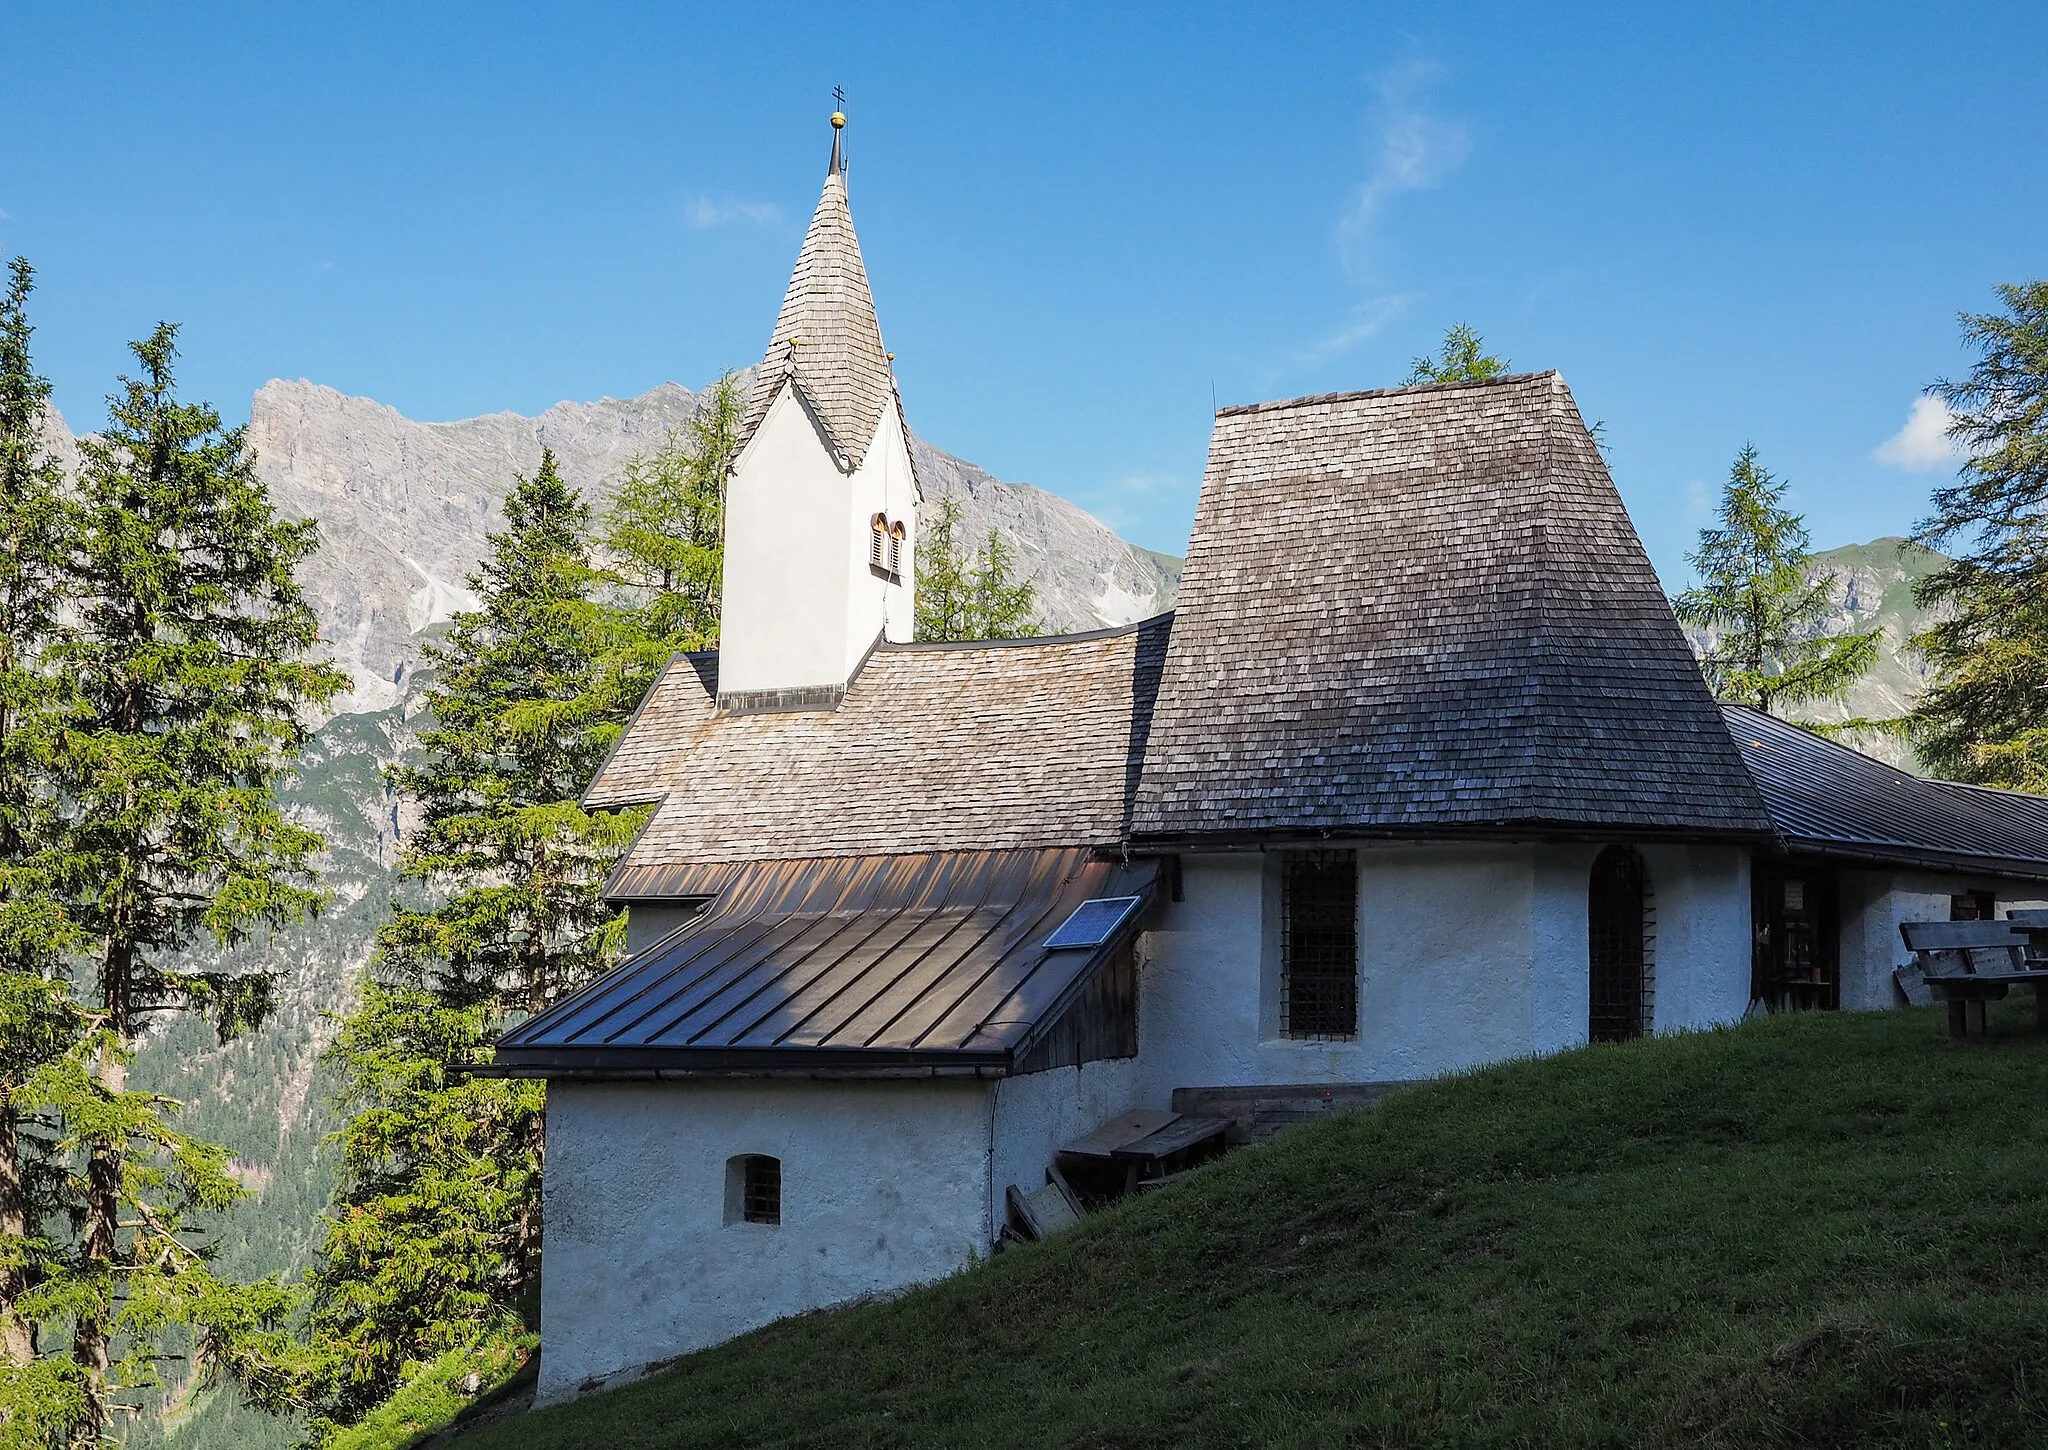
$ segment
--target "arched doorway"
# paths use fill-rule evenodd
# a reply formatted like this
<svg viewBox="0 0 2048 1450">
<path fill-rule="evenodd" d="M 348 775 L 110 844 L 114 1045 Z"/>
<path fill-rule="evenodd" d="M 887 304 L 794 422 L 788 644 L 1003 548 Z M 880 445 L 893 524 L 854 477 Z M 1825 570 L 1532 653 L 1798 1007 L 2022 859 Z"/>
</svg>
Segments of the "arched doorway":
<svg viewBox="0 0 2048 1450">
<path fill-rule="evenodd" d="M 1634 848 L 1618 845 L 1605 848 L 1592 866 L 1588 895 L 1590 966 L 1589 1041 L 1622 1041 L 1642 1035 L 1649 1028 L 1648 998 L 1650 985 L 1648 911 L 1650 889 L 1645 861 Z"/>
</svg>

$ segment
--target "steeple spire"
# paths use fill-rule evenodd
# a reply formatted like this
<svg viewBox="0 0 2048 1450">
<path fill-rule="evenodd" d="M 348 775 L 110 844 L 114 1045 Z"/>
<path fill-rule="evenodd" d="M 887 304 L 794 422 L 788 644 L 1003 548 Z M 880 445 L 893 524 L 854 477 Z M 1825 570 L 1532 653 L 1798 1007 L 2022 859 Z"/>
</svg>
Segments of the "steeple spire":
<svg viewBox="0 0 2048 1450">
<path fill-rule="evenodd" d="M 845 165 L 842 143 L 842 135 L 846 120 L 843 110 L 843 90 L 835 85 L 833 92 L 836 107 L 829 120 L 833 131 L 832 150 L 828 174 L 844 177 Z"/>
<path fill-rule="evenodd" d="M 843 111 L 832 113 L 833 142 L 832 163 L 793 272 L 772 337 L 758 371 L 740 435 L 743 447 L 784 385 L 794 384 L 822 423 L 841 470 L 850 473 L 860 465 L 874 439 L 883 411 L 894 406 L 894 381 L 847 203 L 842 142 Z"/>
</svg>

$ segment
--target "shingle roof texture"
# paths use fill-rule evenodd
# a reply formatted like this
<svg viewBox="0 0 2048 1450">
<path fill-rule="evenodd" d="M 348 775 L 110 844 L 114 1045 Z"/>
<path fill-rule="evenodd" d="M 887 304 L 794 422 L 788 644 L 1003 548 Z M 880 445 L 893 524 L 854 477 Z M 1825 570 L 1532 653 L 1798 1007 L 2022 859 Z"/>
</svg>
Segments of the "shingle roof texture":
<svg viewBox="0 0 2048 1450">
<path fill-rule="evenodd" d="M 1545 372 L 1474 384 L 1406 388 L 1224 410 L 1217 418 L 1133 823 L 1141 839 L 1260 832 L 1473 828 L 1520 822 L 1694 833 L 1768 834 L 1771 825 L 1563 379 Z"/>
<path fill-rule="evenodd" d="M 1730 732 L 1786 843 L 1795 848 L 1876 860 L 2048 878 L 2048 798 L 1919 778 L 1767 715 L 1733 706 L 1725 708 Z"/>
<path fill-rule="evenodd" d="M 880 646 L 856 677 L 837 709 L 736 715 L 716 711 L 716 656 L 680 656 L 670 664 L 584 798 L 593 807 L 663 800 L 613 880 L 614 895 L 631 895 L 636 873 L 675 864 L 1116 843 L 1125 832 L 1171 622 L 1166 615 L 1119 631 L 1041 641 L 969 646 Z"/>
<path fill-rule="evenodd" d="M 836 168 L 829 173 L 801 249 L 762 364 L 756 374 L 740 437 L 742 448 L 751 437 L 785 383 L 794 382 L 850 470 L 859 466 L 873 440 L 885 407 L 893 404 L 894 383 L 847 200 L 843 175 Z"/>
<path fill-rule="evenodd" d="M 964 1055 L 1005 1066 L 1139 927 L 1136 919 L 1093 949 L 1049 950 L 1045 940 L 1083 902 L 1096 896 L 1153 895 L 1157 863 L 1118 864 L 1083 848 L 751 863 L 730 869 L 708 911 L 622 966 L 500 1039 L 499 1068 L 754 1066 L 898 1067 Z"/>
</svg>

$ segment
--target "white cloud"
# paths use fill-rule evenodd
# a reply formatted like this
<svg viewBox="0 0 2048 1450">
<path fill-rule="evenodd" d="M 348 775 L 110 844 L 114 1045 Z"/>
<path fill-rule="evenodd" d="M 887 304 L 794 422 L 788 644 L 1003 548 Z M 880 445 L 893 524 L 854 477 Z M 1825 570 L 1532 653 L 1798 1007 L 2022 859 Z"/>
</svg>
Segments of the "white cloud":
<svg viewBox="0 0 2048 1450">
<path fill-rule="evenodd" d="M 1695 480 L 1684 484 L 1685 508 L 1688 518 L 1695 520 L 1704 520 L 1712 513 L 1713 501 L 1708 487 L 1702 482 Z"/>
<path fill-rule="evenodd" d="M 1374 336 L 1407 306 L 1413 295 L 1404 293 L 1373 298 L 1353 306 L 1338 325 L 1325 335 L 1299 347 L 1289 359 L 1289 369 L 1318 366 Z"/>
<path fill-rule="evenodd" d="M 701 229 L 718 227 L 742 222 L 754 225 L 772 225 L 783 219 L 780 207 L 771 202 L 716 201 L 700 196 L 689 204 L 687 214 L 690 225 Z"/>
<path fill-rule="evenodd" d="M 1965 456 L 1967 451 L 1947 432 L 1955 416 L 1941 399 L 1923 395 L 1914 401 L 1906 422 L 1898 432 L 1875 449 L 1872 456 L 1878 461 L 1911 472 L 1934 471 L 1951 465 Z"/>
<path fill-rule="evenodd" d="M 1439 65 L 1411 59 L 1377 78 L 1377 145 L 1372 168 L 1340 225 L 1339 238 L 1345 264 L 1355 275 L 1370 268 L 1376 225 L 1388 201 L 1399 194 L 1440 187 L 1470 154 L 1472 142 L 1464 123 L 1434 115 L 1422 105 L 1424 94 L 1442 73 Z"/>
</svg>

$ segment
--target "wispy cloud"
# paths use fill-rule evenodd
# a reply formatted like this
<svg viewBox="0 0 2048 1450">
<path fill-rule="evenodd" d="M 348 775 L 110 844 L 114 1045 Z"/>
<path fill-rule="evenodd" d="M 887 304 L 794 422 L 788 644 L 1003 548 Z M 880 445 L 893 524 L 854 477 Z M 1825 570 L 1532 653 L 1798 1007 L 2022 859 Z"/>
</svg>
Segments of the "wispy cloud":
<svg viewBox="0 0 2048 1450">
<path fill-rule="evenodd" d="M 1687 518 L 1696 521 L 1706 520 L 1712 511 L 1713 499 L 1708 486 L 1701 481 L 1693 480 L 1684 484 L 1685 510 Z"/>
<path fill-rule="evenodd" d="M 1439 187 L 1465 162 L 1473 146 L 1465 123 L 1435 114 L 1425 104 L 1427 93 L 1443 74 L 1440 65 L 1412 58 L 1381 74 L 1375 81 L 1373 162 L 1339 227 L 1339 240 L 1345 265 L 1354 276 L 1369 276 L 1375 267 L 1378 224 L 1390 201 L 1401 194 Z"/>
<path fill-rule="evenodd" d="M 1293 368 L 1312 368 L 1339 356 L 1376 335 L 1410 303 L 1414 294 L 1404 293 L 1372 298 L 1353 306 L 1330 332 L 1297 348 L 1288 360 Z"/>
<path fill-rule="evenodd" d="M 1947 467 L 1966 456 L 1966 450 L 1948 433 L 1954 415 L 1942 400 L 1928 395 L 1914 400 L 1906 422 L 1899 431 L 1876 448 L 1872 455 L 1877 461 L 1911 472 L 1929 472 Z"/>
<path fill-rule="evenodd" d="M 689 203 L 686 212 L 691 227 L 706 229 L 741 223 L 762 226 L 779 223 L 783 216 L 781 208 L 774 203 L 725 200 L 716 201 L 700 196 Z"/>
<path fill-rule="evenodd" d="M 0 222 L 4 222 L 12 219 L 10 214 L 3 209 L 0 209 Z"/>
</svg>

